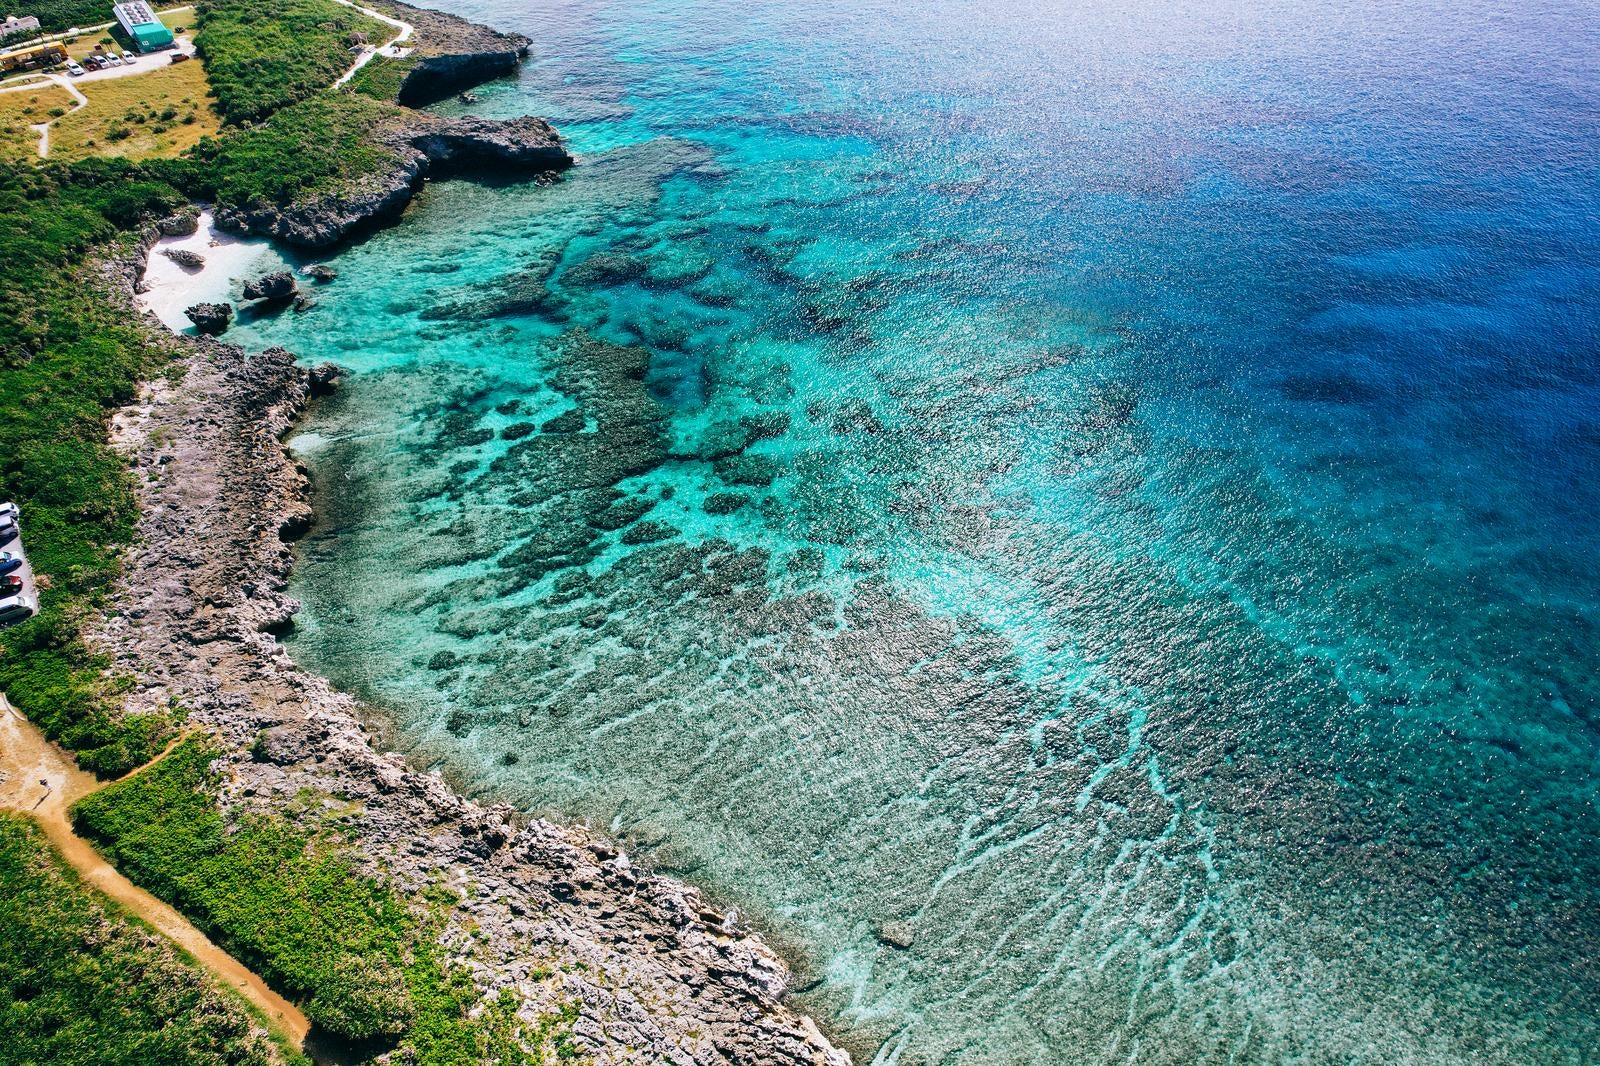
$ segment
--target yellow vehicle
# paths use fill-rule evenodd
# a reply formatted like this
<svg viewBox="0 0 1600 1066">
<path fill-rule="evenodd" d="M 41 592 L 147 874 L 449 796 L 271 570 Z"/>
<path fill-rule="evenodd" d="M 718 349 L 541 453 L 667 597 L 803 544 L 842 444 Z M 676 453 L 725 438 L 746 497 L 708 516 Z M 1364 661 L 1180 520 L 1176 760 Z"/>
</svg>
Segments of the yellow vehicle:
<svg viewBox="0 0 1600 1066">
<path fill-rule="evenodd" d="M 13 71 L 35 69 L 67 62 L 68 56 L 66 48 L 61 43 L 50 43 L 0 53 L 0 71 Z"/>
</svg>

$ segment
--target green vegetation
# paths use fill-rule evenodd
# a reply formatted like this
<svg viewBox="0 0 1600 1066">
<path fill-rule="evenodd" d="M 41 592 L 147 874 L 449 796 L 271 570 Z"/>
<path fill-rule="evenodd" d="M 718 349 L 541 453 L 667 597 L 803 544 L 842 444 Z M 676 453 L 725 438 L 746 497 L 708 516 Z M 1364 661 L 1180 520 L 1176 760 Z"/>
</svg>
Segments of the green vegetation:
<svg viewBox="0 0 1600 1066">
<path fill-rule="evenodd" d="M 87 887 L 63 864 L 29 820 L 0 813 L 0 1064 L 175 1066 L 179 1063 L 252 1066 L 304 1060 L 272 1042 L 253 1022 L 246 1005 L 208 981 L 192 963 Z"/>
<path fill-rule="evenodd" d="M 354 61 L 349 49 L 358 39 L 380 44 L 393 36 L 392 28 L 331 0 L 210 0 L 198 8 L 198 29 L 195 42 L 227 124 L 256 123 L 283 107 L 306 98 L 332 84 Z"/>
<path fill-rule="evenodd" d="M 398 102 L 402 83 L 418 62 L 414 57 L 393 58 L 380 56 L 374 58 L 353 77 L 347 85 L 352 91 L 372 98 L 388 102 Z"/>
<path fill-rule="evenodd" d="M 17 14 L 30 14 L 39 18 L 42 32 L 50 33 L 76 27 L 84 27 L 102 24 L 111 20 L 110 5 L 103 0 L 31 0 L 25 5 L 18 5 Z"/>
<path fill-rule="evenodd" d="M 73 809 L 75 823 L 129 878 L 175 906 L 234 955 L 258 970 L 273 987 L 300 1001 L 308 1018 L 329 1032 L 351 1042 L 403 1043 L 416 1066 L 475 1066 L 480 1063 L 539 1063 L 547 1054 L 570 1058 L 570 1019 L 560 1015 L 533 1028 L 519 1024 L 512 1004 L 491 1005 L 476 1019 L 468 1015 L 481 998 L 468 976 L 436 958 L 434 918 L 408 908 L 392 890 L 355 870 L 332 833 L 308 833 L 280 816 L 253 816 L 228 825 L 215 803 L 214 749 L 204 740 L 187 740 L 154 767 L 87 797 Z M 520 1040 L 526 1040 L 541 1050 L 524 1054 Z"/>
<path fill-rule="evenodd" d="M 386 153 L 371 142 L 372 131 L 395 114 L 394 108 L 351 94 L 323 93 L 280 111 L 264 124 L 250 129 L 232 131 L 218 140 L 203 139 L 191 156 L 205 166 L 201 192 L 218 203 L 244 206 L 256 202 L 286 205 L 298 197 L 376 168 Z"/>
<path fill-rule="evenodd" d="M 134 492 L 121 459 L 105 443 L 109 411 L 133 400 L 139 382 L 159 371 L 167 359 L 93 287 L 80 282 L 78 260 L 87 250 L 113 242 L 134 222 L 188 202 L 172 185 L 137 167 L 105 161 L 56 171 L 0 164 L 0 497 L 22 501 L 27 548 L 36 570 L 48 581 L 37 617 L 0 635 L 0 688 L 52 738 L 77 752 L 80 764 L 99 775 L 119 775 L 149 759 L 171 733 L 166 716 L 116 716 L 111 699 L 116 682 L 103 677 L 105 663 L 89 654 L 78 638 L 80 616 L 117 573 L 116 552 L 131 539 L 136 515 Z"/>
</svg>

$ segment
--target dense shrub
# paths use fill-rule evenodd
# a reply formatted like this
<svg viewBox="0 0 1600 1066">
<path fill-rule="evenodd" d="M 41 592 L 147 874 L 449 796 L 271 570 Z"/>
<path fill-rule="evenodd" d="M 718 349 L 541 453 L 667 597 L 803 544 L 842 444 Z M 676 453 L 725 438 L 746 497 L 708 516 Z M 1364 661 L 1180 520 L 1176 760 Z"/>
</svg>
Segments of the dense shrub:
<svg viewBox="0 0 1600 1066">
<path fill-rule="evenodd" d="M 17 14 L 28 14 L 39 18 L 42 32 L 52 32 L 77 27 L 100 25 L 110 19 L 110 5 L 102 0 L 30 0 L 26 5 L 17 5 Z"/>
<path fill-rule="evenodd" d="M 233 131 L 218 140 L 203 139 L 191 155 L 205 167 L 204 192 L 218 203 L 244 206 L 256 202 L 285 205 L 300 196 L 349 177 L 372 170 L 381 160 L 383 150 L 371 144 L 371 130 L 393 115 L 393 108 L 353 94 L 323 93 L 282 110 L 261 126 Z"/>
<path fill-rule="evenodd" d="M 303 99 L 331 85 L 355 61 L 349 50 L 356 33 L 377 45 L 394 36 L 394 29 L 331 0 L 211 0 L 200 7 L 196 45 L 226 123 L 258 122 L 285 106 Z"/>
<path fill-rule="evenodd" d="M 84 799 L 74 810 L 75 823 L 129 878 L 175 906 L 279 989 L 304 1003 L 307 1016 L 333 1034 L 352 1040 L 399 1036 L 411 1019 L 411 1006 L 402 971 L 402 952 L 415 924 L 389 891 L 356 873 L 338 851 L 317 846 L 285 820 L 265 817 L 226 827 L 214 799 L 213 748 L 190 739 L 153 767 Z"/>
<path fill-rule="evenodd" d="M 420 1066 L 539 1063 L 551 1055 L 569 1057 L 571 1012 L 525 1027 L 496 1007 L 470 1018 L 481 996 L 466 973 L 438 961 L 431 922 L 406 907 L 392 890 L 355 870 L 334 840 L 301 830 L 283 817 L 261 815 L 226 824 L 215 802 L 214 749 L 207 740 L 186 740 L 158 763 L 81 801 L 73 810 L 75 826 L 131 879 L 178 908 L 226 949 L 262 974 L 273 987 L 301 1002 L 307 1017 L 325 1030 L 350 1041 L 402 1042 L 406 1059 Z M 524 1042 L 536 1048 L 530 1056 L 520 1051 Z"/>
<path fill-rule="evenodd" d="M 0 634 L 0 688 L 52 738 L 75 750 L 84 767 L 105 775 L 118 775 L 148 759 L 169 732 L 165 718 L 115 715 L 102 673 L 104 664 L 91 657 L 77 640 L 77 617 L 116 574 L 116 551 L 131 538 L 136 514 L 135 496 L 122 462 L 105 442 L 108 412 L 132 400 L 139 382 L 159 370 L 165 358 L 96 289 L 76 277 L 83 254 L 118 239 L 119 229 L 185 202 L 177 189 L 130 165 L 101 163 L 56 171 L 0 165 L 0 497 L 22 503 L 25 542 L 36 571 L 50 578 L 38 618 Z"/>
<path fill-rule="evenodd" d="M 58 859 L 34 824 L 13 815 L 0 814 L 0 1062 L 87 1066 L 91 1064 L 146 1064 L 152 1066 L 211 1063 L 251 1066 L 299 1060 L 254 1030 L 244 1005 L 209 982 L 164 941 L 130 921 L 85 886 Z"/>
<path fill-rule="evenodd" d="M 354 76 L 348 84 L 352 91 L 372 98 L 389 102 L 399 102 L 401 85 L 418 63 L 414 57 L 393 58 L 380 56 L 373 59 Z"/>
</svg>

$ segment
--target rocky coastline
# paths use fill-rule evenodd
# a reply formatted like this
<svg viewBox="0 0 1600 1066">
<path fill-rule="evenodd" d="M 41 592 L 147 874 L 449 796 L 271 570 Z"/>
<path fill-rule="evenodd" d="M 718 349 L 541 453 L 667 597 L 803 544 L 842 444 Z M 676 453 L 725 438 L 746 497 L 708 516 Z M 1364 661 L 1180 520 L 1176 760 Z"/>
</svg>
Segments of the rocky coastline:
<svg viewBox="0 0 1600 1066">
<path fill-rule="evenodd" d="M 615 844 L 582 829 L 521 817 L 508 805 L 486 806 L 458 795 L 441 776 L 411 767 L 402 755 L 381 750 L 365 723 L 382 718 L 295 664 L 275 637 L 291 626 L 298 604 L 287 595 L 294 540 L 312 528 L 307 472 L 292 461 L 282 438 L 313 397 L 337 386 L 338 371 L 330 365 L 308 370 L 281 348 L 254 355 L 210 337 L 174 336 L 149 314 L 143 320 L 150 343 L 168 348 L 182 372 L 148 383 L 135 403 L 112 418 L 111 443 L 125 456 L 140 497 L 138 534 L 108 608 L 84 636 L 129 683 L 124 712 L 182 709 L 186 724 L 218 738 L 225 816 L 272 812 L 314 832 L 337 811 L 357 865 L 416 901 L 445 885 L 461 897 L 445 917 L 438 940 L 449 963 L 467 969 L 486 999 L 511 992 L 525 1021 L 574 1010 L 573 1043 L 589 1063 L 757 1064 L 847 1066 L 851 1058 L 782 1000 L 791 976 L 785 962 L 733 913 L 722 911 L 692 887 L 635 866 Z M 542 120 L 451 119 L 410 111 L 379 139 L 394 151 L 392 163 L 350 185 L 289 206 L 215 210 L 218 227 L 320 249 L 399 215 L 424 178 L 469 168 L 527 177 L 571 164 L 556 132 Z M 475 83 L 512 69 L 528 43 L 442 14 L 387 4 L 419 27 L 422 85 Z M 106 264 L 106 296 L 135 319 L 134 296 L 163 225 L 155 226 L 128 257 Z"/>
<path fill-rule="evenodd" d="M 379 750 L 365 724 L 372 712 L 297 666 L 274 636 L 288 626 L 299 605 L 286 594 L 293 540 L 311 527 L 307 474 L 289 457 L 282 437 L 314 396 L 337 385 L 335 368 L 304 369 L 282 348 L 255 355 L 216 340 L 174 337 L 148 319 L 152 342 L 170 346 L 185 373 L 155 382 L 112 421 L 112 444 L 126 456 L 142 499 L 137 541 L 109 609 L 87 636 L 133 684 L 124 704 L 127 712 L 183 707 L 188 725 L 216 735 L 223 749 L 225 813 L 288 812 L 311 828 L 331 810 L 354 813 L 350 846 L 362 866 L 413 898 L 439 884 L 464 889 L 439 938 L 451 961 L 467 968 L 487 997 L 511 989 L 527 1020 L 575 1006 L 574 1041 L 587 1060 L 598 1064 L 633 1062 L 846 1065 L 850 1060 L 806 1018 L 782 1004 L 790 970 L 735 914 L 721 911 L 690 886 L 636 867 L 616 845 L 584 830 L 520 817 L 507 805 L 485 806 L 457 795 L 440 776 L 410 767 L 401 755 Z M 128 308 L 157 232 L 152 231 L 133 257 L 112 269 L 113 298 Z"/>
<path fill-rule="evenodd" d="M 448 119 L 418 111 L 407 112 L 397 127 L 380 133 L 379 142 L 390 151 L 385 160 L 359 178 L 286 205 L 217 206 L 215 216 L 218 228 L 235 233 L 271 237 L 302 248 L 325 249 L 363 230 L 398 218 L 426 179 L 471 170 L 500 177 L 529 177 L 563 170 L 573 163 L 556 130 L 542 118 L 526 117 L 504 121 L 473 118 Z"/>
<path fill-rule="evenodd" d="M 400 85 L 398 102 L 406 106 L 419 107 L 442 99 L 457 91 L 493 78 L 511 75 L 527 55 L 532 42 L 528 38 L 495 30 L 443 13 L 391 0 L 383 0 L 378 7 L 416 27 L 417 43 L 409 58 L 410 66 Z"/>
</svg>

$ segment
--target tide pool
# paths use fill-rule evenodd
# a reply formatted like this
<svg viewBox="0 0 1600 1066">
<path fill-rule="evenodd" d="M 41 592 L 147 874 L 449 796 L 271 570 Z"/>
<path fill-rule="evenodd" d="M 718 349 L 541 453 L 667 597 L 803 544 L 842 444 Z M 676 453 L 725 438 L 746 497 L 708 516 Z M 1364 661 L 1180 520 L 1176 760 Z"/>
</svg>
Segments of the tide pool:
<svg viewBox="0 0 1600 1066">
<path fill-rule="evenodd" d="M 242 322 L 237 338 L 351 370 L 293 442 L 315 474 L 319 529 L 303 544 L 295 657 L 392 714 L 396 743 L 479 793 L 609 829 L 640 859 L 708 887 L 790 950 L 799 1002 L 868 1063 L 1589 1062 L 1600 1043 L 1600 534 L 1600 231 L 1600 19 L 1584 5 L 1409 4 L 881 4 L 478 0 L 442 6 L 536 41 L 522 75 L 478 90 L 474 114 L 545 114 L 568 136 L 580 163 L 552 185 L 431 185 L 402 223 L 341 251 L 311 311 Z"/>
</svg>

